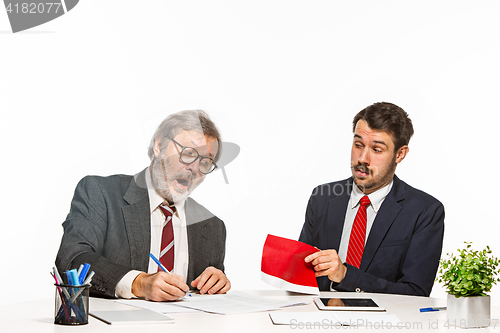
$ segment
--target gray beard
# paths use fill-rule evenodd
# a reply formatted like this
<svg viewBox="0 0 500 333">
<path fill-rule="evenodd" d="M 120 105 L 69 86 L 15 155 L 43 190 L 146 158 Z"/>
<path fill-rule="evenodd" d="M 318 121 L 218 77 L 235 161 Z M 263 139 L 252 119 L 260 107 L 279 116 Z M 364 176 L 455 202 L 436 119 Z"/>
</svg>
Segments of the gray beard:
<svg viewBox="0 0 500 333">
<path fill-rule="evenodd" d="M 192 192 L 196 188 L 198 184 L 194 185 L 194 183 L 187 191 L 183 193 L 179 193 L 173 189 L 169 187 L 166 175 L 168 173 L 172 173 L 171 167 L 168 162 L 163 163 L 166 165 L 167 170 L 164 169 L 160 158 L 154 158 L 152 162 L 151 169 L 151 175 L 153 186 L 158 194 L 165 199 L 170 203 L 174 203 L 184 201 Z"/>
</svg>

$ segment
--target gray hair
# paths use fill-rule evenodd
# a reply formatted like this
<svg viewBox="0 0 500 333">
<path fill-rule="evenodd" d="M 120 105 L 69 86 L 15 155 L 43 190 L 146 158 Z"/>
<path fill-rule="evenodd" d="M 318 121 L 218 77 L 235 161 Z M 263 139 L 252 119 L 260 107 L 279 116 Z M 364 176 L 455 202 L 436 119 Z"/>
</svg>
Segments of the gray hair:
<svg viewBox="0 0 500 333">
<path fill-rule="evenodd" d="M 218 151 L 213 161 L 217 162 L 221 154 L 221 137 L 219 131 L 206 112 L 199 110 L 185 110 L 170 115 L 160 124 L 152 138 L 148 150 L 148 155 L 152 161 L 154 157 L 154 149 L 155 141 L 159 138 L 162 149 L 168 144 L 168 139 L 172 139 L 182 131 L 195 131 L 216 139 L 218 143 Z"/>
</svg>

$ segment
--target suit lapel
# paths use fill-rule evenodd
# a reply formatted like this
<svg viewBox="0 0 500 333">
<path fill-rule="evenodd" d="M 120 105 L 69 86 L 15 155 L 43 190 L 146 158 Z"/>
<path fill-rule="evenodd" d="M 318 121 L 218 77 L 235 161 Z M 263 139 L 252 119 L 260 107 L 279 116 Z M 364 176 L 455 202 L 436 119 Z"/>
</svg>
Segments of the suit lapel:
<svg viewBox="0 0 500 333">
<path fill-rule="evenodd" d="M 317 240 L 317 244 L 322 244 L 323 248 L 320 250 L 334 249 L 338 252 L 344 224 L 346 211 L 352 188 L 352 178 L 350 178 L 341 182 L 342 187 L 334 186 L 324 190 L 330 191 L 327 195 L 332 198 L 328 201 L 328 208 L 323 220 L 323 226 L 315 231 L 319 234 L 313 235 L 313 239 Z M 322 290 L 330 290 L 331 281 L 325 276 L 317 277 L 318 287 Z"/>
<path fill-rule="evenodd" d="M 203 239 L 209 239 L 204 231 L 204 230 L 207 225 L 207 217 L 202 215 L 197 208 L 196 203 L 192 198 L 187 198 L 185 205 L 185 209 L 187 230 L 188 240 L 188 250 L 190 254 L 190 260 L 193 253 L 193 258 L 197 256 L 194 254 L 203 256 L 207 254 L 200 253 L 196 254 L 199 248 L 195 245 Z"/>
<path fill-rule="evenodd" d="M 131 254 L 131 266 L 136 269 L 147 271 L 150 246 L 151 231 L 150 230 L 150 219 L 149 198 L 145 184 L 145 170 L 131 180 L 128 190 L 123 198 L 129 205 L 122 208 Z"/>
<path fill-rule="evenodd" d="M 202 215 L 197 206 L 198 205 L 192 198 L 187 198 L 185 205 L 186 222 L 187 230 L 188 246 L 189 260 L 187 281 L 192 281 L 198 276 L 195 276 L 196 272 L 195 263 L 202 263 L 207 261 L 210 254 L 203 251 L 199 244 L 203 242 L 207 242 L 208 238 L 206 228 L 208 224 L 207 217 Z"/>
<path fill-rule="evenodd" d="M 325 233 L 319 236 L 324 238 L 320 242 L 320 244 L 327 244 L 326 249 L 334 249 L 338 252 L 342 234 L 344 223 L 346 211 L 350 196 L 350 191 L 344 191 L 345 194 L 332 198 L 329 202 L 329 204 L 325 226 Z M 335 223 L 335 221 L 339 221 L 339 223 Z"/>
<path fill-rule="evenodd" d="M 401 208 L 399 202 L 405 198 L 404 188 L 401 186 L 401 182 L 395 175 L 394 180 L 393 187 L 385 199 L 374 221 L 367 240 L 362 259 L 360 269 L 364 271 L 368 268 L 375 254 L 382 242 L 387 232 L 400 212 Z"/>
</svg>

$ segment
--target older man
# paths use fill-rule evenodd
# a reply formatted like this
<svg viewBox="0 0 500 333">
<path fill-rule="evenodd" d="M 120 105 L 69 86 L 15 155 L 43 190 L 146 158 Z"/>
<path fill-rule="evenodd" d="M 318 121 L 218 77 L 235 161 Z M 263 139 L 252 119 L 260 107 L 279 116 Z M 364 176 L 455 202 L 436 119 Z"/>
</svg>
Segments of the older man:
<svg viewBox="0 0 500 333">
<path fill-rule="evenodd" d="M 318 186 L 310 197 L 306 213 L 306 219 L 299 240 L 322 249 L 304 259 L 314 265 L 320 290 L 361 291 L 429 296 L 435 277 L 441 252 L 444 229 L 444 207 L 438 200 L 400 180 L 395 174 L 396 166 L 403 161 L 409 150 L 408 144 L 413 132 L 412 122 L 404 110 L 394 104 L 382 102 L 371 105 L 359 112 L 353 119 L 353 141 L 351 151 L 351 178 Z"/>
<path fill-rule="evenodd" d="M 116 175 L 107 177 L 87 176 L 80 181 L 76 188 L 70 211 L 63 225 L 64 232 L 56 261 L 57 268 L 63 271 L 78 267 L 83 263 L 89 263 L 96 274 L 92 281 L 91 294 L 99 296 L 130 298 L 141 297 L 156 301 L 174 300 L 185 295 L 189 288 L 188 283 L 203 294 L 224 293 L 230 289 L 230 283 L 224 272 L 226 230 L 223 222 L 188 196 L 204 179 L 206 175 L 214 170 L 221 151 L 221 141 L 219 131 L 204 111 L 182 111 L 166 118 L 159 126 L 151 141 L 148 153 L 151 159 L 150 166 L 134 176 Z M 171 273 L 162 271 L 150 257 L 151 252 Z"/>
</svg>

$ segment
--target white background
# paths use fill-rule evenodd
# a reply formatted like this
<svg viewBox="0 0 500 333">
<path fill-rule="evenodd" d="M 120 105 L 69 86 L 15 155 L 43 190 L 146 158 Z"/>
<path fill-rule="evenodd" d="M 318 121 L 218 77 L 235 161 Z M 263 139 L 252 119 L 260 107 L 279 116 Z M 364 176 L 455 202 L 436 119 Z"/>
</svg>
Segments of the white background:
<svg viewBox="0 0 500 333">
<path fill-rule="evenodd" d="M 497 232 L 498 140 L 500 74 L 499 1 L 420 1 L 411 3 L 400 1 L 166 1 L 82 0 L 73 10 L 58 19 L 22 33 L 12 34 L 6 12 L 0 9 L 0 139 L 1 165 L 0 205 L 1 304 L 54 296 L 51 271 L 62 234 L 62 227 L 77 181 L 85 175 L 135 174 L 148 165 L 147 146 L 156 127 L 165 116 L 178 110 L 197 108 L 206 110 L 221 129 L 223 140 L 239 144 L 242 153 L 226 169 L 230 185 L 225 184 L 221 171 L 211 174 L 192 196 L 225 221 L 228 230 L 226 270 L 235 290 L 272 288 L 260 281 L 260 257 L 267 233 L 295 239 L 299 236 L 309 195 L 316 185 L 348 177 L 352 118 L 357 112 L 376 101 L 396 103 L 409 113 L 415 128 L 409 154 L 397 170 L 398 177 L 442 200 L 446 210 L 444 254 L 471 240 L 478 250 L 488 244 L 500 255 Z M 500 287 L 493 287 L 494 303 L 500 304 Z M 444 289 L 436 284 L 432 296 L 444 297 Z"/>
</svg>

